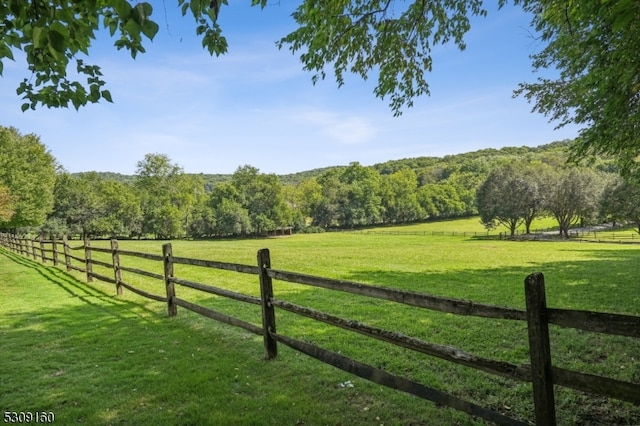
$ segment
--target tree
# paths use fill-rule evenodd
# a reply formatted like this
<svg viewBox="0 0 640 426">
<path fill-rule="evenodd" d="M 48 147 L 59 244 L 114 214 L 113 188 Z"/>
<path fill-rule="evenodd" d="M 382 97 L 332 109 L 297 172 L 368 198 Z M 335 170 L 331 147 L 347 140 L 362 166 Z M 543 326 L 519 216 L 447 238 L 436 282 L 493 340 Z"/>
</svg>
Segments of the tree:
<svg viewBox="0 0 640 426">
<path fill-rule="evenodd" d="M 143 2 L 132 5 L 126 0 L 108 0 L 104 1 L 86 0 L 12 0 L 0 3 L 0 20 L 3 24 L 0 28 L 0 75 L 4 59 L 14 59 L 13 51 L 25 52 L 28 69 L 34 78 L 25 78 L 18 88 L 18 92 L 26 100 L 21 109 L 35 108 L 39 104 L 49 107 L 67 107 L 70 103 L 77 109 L 85 104 L 103 99 L 111 102 L 111 94 L 103 88 L 105 84 L 99 66 L 86 64 L 77 57 L 80 53 L 87 55 L 98 31 L 102 28 L 108 30 L 111 36 L 117 36 L 114 46 L 118 49 L 127 49 L 134 59 L 138 53 L 144 53 L 143 38 L 153 39 L 160 26 L 150 19 L 153 9 L 150 3 Z M 184 16 L 190 10 L 196 21 L 196 32 L 203 37 L 203 43 L 211 53 L 219 54 L 226 51 L 226 41 L 220 35 L 220 29 L 216 23 L 217 13 L 221 0 L 188 2 L 177 0 Z M 80 79 L 76 80 L 68 75 L 78 74 Z"/>
<path fill-rule="evenodd" d="M 246 165 L 237 169 L 232 176 L 231 183 L 235 189 L 237 195 L 234 197 L 249 214 L 252 229 L 258 234 L 263 234 L 278 227 L 289 225 L 292 219 L 292 215 L 284 197 L 283 185 L 275 174 L 261 174 L 257 168 Z"/>
<path fill-rule="evenodd" d="M 446 218 L 460 216 L 465 213 L 467 206 L 461 199 L 456 187 L 445 181 L 440 183 L 423 185 L 419 188 L 417 193 L 418 201 L 423 209 L 427 218 Z"/>
<path fill-rule="evenodd" d="M 603 187 L 602 182 L 594 171 L 584 168 L 572 167 L 572 168 L 560 170 L 551 175 L 552 180 L 549 189 L 549 193 L 545 200 L 545 209 L 556 218 L 558 222 L 560 235 L 569 238 L 569 228 L 587 218 L 593 217 L 598 210 Z"/>
<path fill-rule="evenodd" d="M 321 196 L 317 203 L 313 203 L 312 207 L 313 209 L 311 213 L 313 226 L 318 226 L 326 228 L 341 225 L 339 222 L 339 217 L 341 206 L 346 204 L 347 190 L 346 186 L 340 179 L 340 173 L 339 169 L 330 169 L 317 178 L 317 182 L 320 186 L 321 190 Z"/>
<path fill-rule="evenodd" d="M 608 186 L 603 195 L 601 205 L 602 213 L 606 218 L 615 222 L 619 220 L 627 220 L 632 222 L 636 225 L 636 229 L 640 234 L 640 185 L 634 181 L 624 180 L 620 179 Z"/>
<path fill-rule="evenodd" d="M 312 82 L 325 77 L 325 68 L 332 66 L 338 84 L 343 85 L 345 73 L 350 72 L 365 78 L 374 73 L 378 73 L 378 82 L 374 91 L 376 96 L 390 99 L 390 104 L 395 114 L 399 114 L 403 106 L 411 106 L 413 98 L 430 92 L 424 74 L 432 68 L 431 49 L 435 46 L 451 42 L 461 49 L 465 47 L 463 37 L 470 28 L 470 16 L 485 15 L 481 0 L 456 0 L 416 1 L 398 5 L 394 0 L 377 0 L 327 1 L 303 0 L 293 15 L 299 28 L 279 40 L 279 47 L 287 46 L 295 53 L 299 52 L 303 68 L 314 73 Z M 5 23 L 0 29 L 0 74 L 3 59 L 14 59 L 13 51 L 23 51 L 26 55 L 27 68 L 34 78 L 25 79 L 17 90 L 25 100 L 23 110 L 41 105 L 52 107 L 67 107 L 70 103 L 76 108 L 103 99 L 111 102 L 111 95 L 105 86 L 99 66 L 86 64 L 78 56 L 88 54 L 97 32 L 104 28 L 116 39 L 114 45 L 117 49 L 127 49 L 133 58 L 144 52 L 143 39 L 153 40 L 160 27 L 152 18 L 153 8 L 149 2 L 131 4 L 126 0 L 11 0 L 0 5 L 0 21 Z M 221 6 L 227 4 L 227 0 L 176 0 L 183 15 L 190 14 L 196 20 L 195 32 L 202 37 L 202 45 L 213 55 L 225 54 L 228 46 L 217 20 Z M 252 0 L 251 5 L 265 7 L 268 0 Z"/>
<path fill-rule="evenodd" d="M 382 206 L 379 194 L 380 190 L 380 174 L 371 167 L 364 167 L 357 162 L 353 162 L 347 167 L 341 170 L 339 179 L 344 185 L 346 192 L 343 202 L 340 206 L 339 217 L 342 226 L 351 227 L 361 225 L 367 225 L 379 223 L 382 217 Z"/>
<path fill-rule="evenodd" d="M 228 199 L 223 199 L 221 203 L 216 206 L 215 213 L 216 222 L 215 225 L 216 234 L 222 236 L 245 235 L 252 233 L 253 231 L 248 211 L 238 202 Z"/>
<path fill-rule="evenodd" d="M 22 135 L 14 128 L 7 128 L 0 126 L 0 187 L 7 187 L 12 200 L 11 207 L 13 213 L 9 219 L 0 221 L 0 228 L 13 228 L 38 226 L 44 223 L 53 206 L 53 189 L 55 182 L 57 165 L 55 159 L 35 135 Z"/>
<path fill-rule="evenodd" d="M 196 201 L 195 195 L 202 185 L 202 181 L 195 177 L 185 175 L 181 167 L 171 162 L 166 154 L 145 154 L 145 159 L 138 162 L 136 171 L 137 179 L 135 184 L 141 200 L 143 218 L 142 225 L 142 232 L 153 234 L 158 238 L 177 236 L 185 234 L 188 227 L 188 221 L 191 210 Z"/>
<path fill-rule="evenodd" d="M 382 176 L 381 191 L 382 195 L 381 199 L 384 210 L 384 216 L 387 222 L 396 222 L 400 223 L 413 221 L 421 219 L 425 213 L 418 202 L 417 195 L 418 181 L 417 174 L 407 166 L 389 175 Z"/>
<path fill-rule="evenodd" d="M 102 218 L 103 222 L 102 231 L 102 235 L 107 235 L 112 237 L 121 236 L 137 236 L 141 235 L 142 229 L 142 213 L 139 198 L 131 186 L 117 181 L 103 179 L 97 189 L 102 205 Z"/>
<path fill-rule="evenodd" d="M 57 177 L 54 193 L 55 197 L 54 208 L 42 230 L 54 235 L 65 234 L 79 234 L 83 237 L 88 236 L 106 236 L 110 237 L 140 235 L 142 214 L 139 199 L 130 186 L 123 183 L 104 179 L 95 172 L 88 172 L 76 176 L 61 172 Z"/>
<path fill-rule="evenodd" d="M 94 221 L 98 219 L 101 215 L 101 207 L 96 188 L 99 183 L 99 176 L 95 173 L 86 174 L 79 177 L 75 177 L 67 173 L 62 173 L 57 176 L 54 192 L 55 199 L 53 211 L 49 217 L 47 224 L 49 229 L 52 221 L 59 220 L 66 225 L 62 230 L 64 234 L 79 234 L 83 238 L 92 234 Z"/>
<path fill-rule="evenodd" d="M 429 93 L 429 86 L 424 77 L 426 71 L 430 71 L 432 66 L 431 49 L 435 46 L 452 41 L 462 51 L 465 47 L 463 37 L 470 28 L 470 17 L 475 15 L 486 16 L 481 0 L 452 0 L 414 1 L 400 5 L 392 0 L 315 1 L 305 0 L 292 15 L 300 27 L 280 40 L 279 46 L 288 45 L 293 52 L 303 51 L 300 56 L 304 69 L 314 72 L 313 81 L 326 78 L 326 67 L 331 65 L 339 86 L 343 85 L 345 73 L 350 72 L 367 79 L 371 73 L 378 72 L 378 83 L 373 93 L 380 98 L 390 97 L 390 105 L 395 115 L 400 115 L 403 106 L 412 106 L 414 98 Z"/>
<path fill-rule="evenodd" d="M 206 198 L 202 197 L 194 206 L 191 216 L 187 231 L 190 237 L 199 238 L 207 236 L 211 236 L 215 234 L 216 218 L 213 209 L 209 206 Z"/>
<path fill-rule="evenodd" d="M 9 221 L 15 213 L 14 204 L 17 201 L 17 197 L 12 195 L 8 187 L 0 185 L 0 223 Z"/>
<path fill-rule="evenodd" d="M 297 205 L 298 209 L 306 221 L 307 218 L 311 218 L 313 224 L 313 218 L 319 206 L 323 201 L 322 186 L 315 177 L 307 178 L 303 180 L 296 186 L 297 200 Z"/>
<path fill-rule="evenodd" d="M 637 53 L 640 49 L 640 3 L 633 0 L 622 0 L 611 2 L 593 0 L 569 3 L 561 3 L 551 0 L 520 1 L 525 10 L 533 13 L 533 25 L 546 45 L 541 51 L 532 57 L 534 70 L 556 69 L 560 72 L 557 78 L 540 78 L 534 83 L 521 84 L 517 94 L 524 94 L 526 98 L 534 102 L 534 110 L 547 115 L 553 120 L 559 120 L 559 127 L 573 122 L 584 127 L 572 151 L 574 159 L 595 154 L 609 154 L 619 159 L 626 174 L 638 167 L 637 157 L 640 146 L 640 57 Z"/>
<path fill-rule="evenodd" d="M 528 220 L 529 225 L 541 203 L 540 196 L 537 183 L 524 170 L 522 165 L 507 164 L 495 168 L 478 188 L 476 201 L 482 224 L 488 229 L 492 229 L 498 224 L 503 225 L 508 228 L 511 236 L 513 237 L 518 226 Z"/>
</svg>

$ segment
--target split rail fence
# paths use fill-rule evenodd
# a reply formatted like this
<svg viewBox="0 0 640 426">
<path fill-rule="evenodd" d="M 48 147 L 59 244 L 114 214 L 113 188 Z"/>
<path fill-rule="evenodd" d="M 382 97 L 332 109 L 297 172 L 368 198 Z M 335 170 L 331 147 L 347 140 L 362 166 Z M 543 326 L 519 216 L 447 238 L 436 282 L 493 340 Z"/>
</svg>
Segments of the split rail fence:
<svg viewBox="0 0 640 426">
<path fill-rule="evenodd" d="M 541 273 L 531 274 L 524 279 L 526 308 L 522 310 L 381 287 L 350 281 L 332 279 L 273 269 L 268 248 L 257 252 L 257 266 L 173 256 L 171 243 L 162 245 L 162 255 L 120 250 L 117 240 L 111 240 L 111 248 L 92 247 L 88 239 L 82 246 L 72 248 L 66 239 L 62 241 L 20 238 L 10 234 L 0 234 L 0 245 L 12 251 L 45 263 L 51 261 L 55 266 L 63 262 L 67 269 L 85 272 L 88 283 L 96 279 L 116 285 L 116 294 L 122 294 L 124 288 L 144 297 L 167 303 L 168 315 L 175 316 L 179 306 L 215 320 L 244 329 L 263 337 L 266 359 L 276 358 L 279 343 L 340 369 L 378 384 L 405 392 L 498 424 L 523 426 L 530 424 L 419 383 L 311 344 L 278 333 L 276 326 L 276 308 L 454 363 L 514 380 L 532 383 L 535 421 L 537 426 L 556 425 L 554 385 L 566 387 L 640 405 L 640 384 L 570 370 L 553 366 L 549 336 L 549 324 L 606 334 L 640 338 L 640 316 L 547 308 L 544 279 Z M 273 279 L 354 294 L 447 313 L 527 322 L 530 358 L 531 364 L 520 365 L 473 355 L 456 348 L 428 342 L 399 333 L 370 326 L 360 322 L 343 318 L 278 299 L 273 291 Z M 256 297 L 173 276 L 176 263 L 230 271 L 258 276 L 261 297 Z M 261 306 L 262 316 L 260 326 L 179 298 L 176 289 L 178 285 L 242 302 Z M 164 295 L 153 294 L 125 282 L 122 278 L 123 271 L 164 281 Z M 163 262 L 163 274 L 121 265 L 121 256 L 137 257 Z M 92 259 L 92 251 L 111 254 L 112 263 Z M 93 272 L 93 265 L 112 268 L 114 275 L 110 277 Z M 80 251 L 81 255 L 71 254 Z"/>
</svg>

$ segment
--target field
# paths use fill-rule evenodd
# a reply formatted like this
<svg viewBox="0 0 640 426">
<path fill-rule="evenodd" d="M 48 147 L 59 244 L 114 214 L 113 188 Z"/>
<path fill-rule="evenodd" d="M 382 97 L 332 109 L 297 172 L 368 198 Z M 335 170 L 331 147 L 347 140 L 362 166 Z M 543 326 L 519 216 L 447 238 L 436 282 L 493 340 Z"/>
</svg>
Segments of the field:
<svg viewBox="0 0 640 426">
<path fill-rule="evenodd" d="M 119 424 L 350 424 L 419 425 L 480 424 L 471 417 L 350 376 L 281 346 L 277 360 L 264 362 L 261 338 L 180 309 L 177 318 L 166 319 L 166 306 L 129 293 L 117 298 L 112 284 L 97 282 L 85 285 L 82 274 L 71 274 L 9 254 L 0 258 L 0 294 L 4 305 L 0 325 L 1 340 L 0 387 L 3 411 L 52 410 L 60 423 Z M 476 218 L 375 230 L 382 233 L 329 233 L 265 239 L 172 242 L 174 255 L 255 265 L 257 249 L 270 248 L 272 268 L 361 282 L 517 308 L 524 308 L 523 278 L 534 271 L 545 273 L 548 306 L 640 315 L 640 245 L 545 241 L 517 242 L 483 238 L 472 234 L 485 232 Z M 436 343 L 455 346 L 470 353 L 519 364 L 528 362 L 526 324 L 449 315 L 389 304 L 324 290 L 274 282 L 275 297 Z M 278 331 L 385 369 L 527 421 L 532 421 L 531 387 L 413 353 L 278 311 Z M 552 327 L 553 365 L 640 383 L 640 341 Z M 556 399 L 559 424 L 640 424 L 640 407 L 560 389 Z M 259 293 L 255 276 L 176 266 L 175 276 L 255 295 Z M 178 287 L 178 296 L 259 324 L 260 309 Z M 121 249 L 161 254 L 161 241 L 120 241 Z M 124 273 L 123 280 L 162 295 L 163 284 Z M 163 272 L 161 263 L 123 257 L 122 265 Z M 91 245 L 108 247 L 109 241 L 95 241 Z"/>
</svg>

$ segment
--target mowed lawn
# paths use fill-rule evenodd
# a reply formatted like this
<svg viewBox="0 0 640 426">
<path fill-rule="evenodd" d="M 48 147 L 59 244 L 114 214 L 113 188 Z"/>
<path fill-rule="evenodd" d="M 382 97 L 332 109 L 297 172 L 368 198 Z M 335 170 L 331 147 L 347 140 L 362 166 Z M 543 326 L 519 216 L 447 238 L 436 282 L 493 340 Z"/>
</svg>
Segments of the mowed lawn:
<svg viewBox="0 0 640 426">
<path fill-rule="evenodd" d="M 0 294 L 5 306 L 0 321 L 0 392 L 3 409 L 15 411 L 52 410 L 61 424 L 82 422 L 90 424 L 425 424 L 477 424 L 471 417 L 348 375 L 280 345 L 278 359 L 264 362 L 261 338 L 180 309 L 177 318 L 167 318 L 165 304 L 144 299 L 125 290 L 125 295 L 117 298 L 112 284 L 100 282 L 85 284 L 83 275 L 43 266 L 6 252 L 0 259 Z M 272 268 L 361 282 L 524 309 L 524 278 L 536 270 L 545 274 L 548 306 L 640 315 L 640 245 L 563 242 L 511 242 L 467 236 L 430 235 L 425 231 L 483 231 L 476 219 L 413 226 L 424 234 L 396 234 L 328 233 L 264 239 L 172 242 L 173 255 L 255 265 L 257 249 L 270 248 Z M 436 343 L 454 346 L 471 353 L 520 364 L 528 362 L 526 325 L 520 322 L 481 319 L 444 314 L 275 281 L 275 297 Z M 531 387 L 401 349 L 278 311 L 278 333 L 301 339 L 527 421 L 532 421 Z M 630 339 L 551 327 L 553 362 L 558 366 L 640 383 L 640 342 Z M 556 396 L 559 424 L 640 424 L 639 407 L 561 389 Z M 255 295 L 260 294 L 256 276 L 176 265 L 175 276 Z M 259 324 L 260 309 L 177 286 L 178 296 Z M 163 241 L 120 241 L 121 249 L 161 254 Z M 123 280 L 163 295 L 163 283 L 124 272 Z M 123 256 L 122 265 L 162 272 L 160 263 Z M 92 246 L 109 247 L 108 241 L 94 241 Z M 96 268 L 101 274 L 112 276 L 111 270 Z"/>
</svg>

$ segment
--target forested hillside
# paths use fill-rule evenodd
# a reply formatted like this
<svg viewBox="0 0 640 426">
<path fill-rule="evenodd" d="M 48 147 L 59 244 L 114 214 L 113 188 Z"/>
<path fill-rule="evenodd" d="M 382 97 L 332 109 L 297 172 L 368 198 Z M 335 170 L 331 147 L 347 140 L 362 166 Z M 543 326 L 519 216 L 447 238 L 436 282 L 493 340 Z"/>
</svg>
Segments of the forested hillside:
<svg viewBox="0 0 640 426">
<path fill-rule="evenodd" d="M 442 157 L 423 157 L 394 160 L 370 166 L 354 163 L 280 176 L 262 173 L 251 165 L 240 166 L 233 174 L 188 174 L 164 154 L 149 154 L 139 161 L 134 176 L 103 172 L 68 173 L 54 167 L 55 160 L 42 148 L 43 160 L 50 165 L 34 179 L 53 182 L 44 194 L 29 196 L 28 161 L 18 165 L 19 157 L 11 152 L 22 138 L 39 147 L 39 141 L 10 129 L 2 134 L 14 144 L 3 143 L 0 159 L 15 158 L 14 164 L 6 164 L 4 180 L 0 180 L 0 228 L 23 232 L 41 232 L 51 235 L 70 235 L 100 237 L 193 238 L 262 235 L 280 228 L 290 228 L 297 232 L 318 232 L 332 228 L 347 229 L 366 226 L 396 224 L 474 215 L 478 215 L 487 228 L 503 226 L 512 232 L 521 224 L 528 226 L 533 218 L 545 215 L 556 218 L 561 232 L 568 237 L 568 229 L 577 223 L 612 221 L 640 223 L 640 215 L 635 207 L 640 196 L 636 185 L 619 177 L 612 159 L 596 158 L 589 164 L 576 165 L 567 162 L 570 140 L 536 147 L 513 147 L 484 150 Z"/>
</svg>

